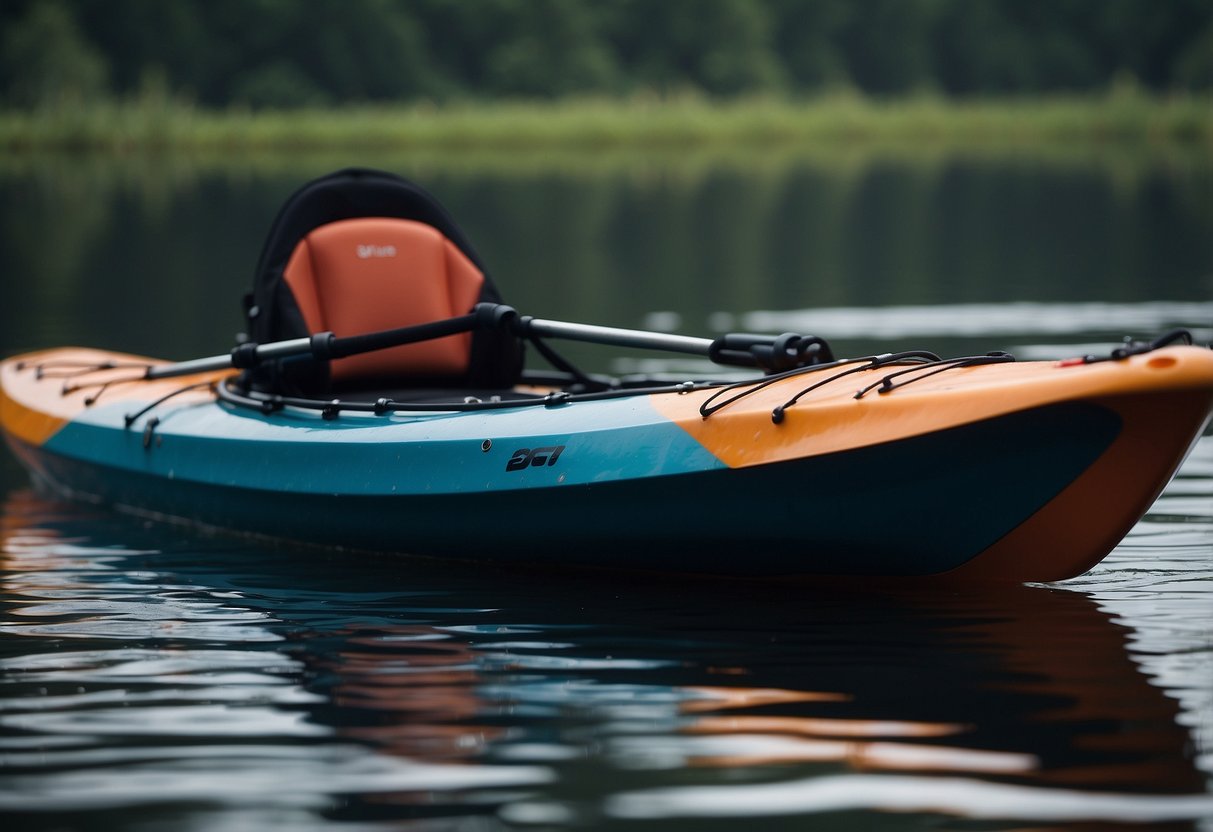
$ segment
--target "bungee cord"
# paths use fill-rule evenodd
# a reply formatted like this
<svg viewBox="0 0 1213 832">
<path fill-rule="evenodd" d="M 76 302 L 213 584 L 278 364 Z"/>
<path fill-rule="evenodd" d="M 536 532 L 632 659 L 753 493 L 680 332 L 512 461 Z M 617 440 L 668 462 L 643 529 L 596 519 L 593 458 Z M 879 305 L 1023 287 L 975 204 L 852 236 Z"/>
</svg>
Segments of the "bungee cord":
<svg viewBox="0 0 1213 832">
<path fill-rule="evenodd" d="M 233 406 L 254 409 L 268 415 L 288 407 L 319 411 L 324 419 L 335 419 L 343 412 L 360 412 L 381 415 L 394 412 L 471 412 L 533 407 L 557 407 L 568 404 L 645 395 L 681 394 L 714 390 L 697 408 L 703 419 L 787 379 L 810 375 L 817 378 L 770 411 L 775 425 L 784 423 L 786 412 L 812 393 L 847 376 L 888 367 L 901 367 L 855 391 L 853 398 L 860 401 L 875 390 L 880 396 L 947 371 L 1016 361 L 1015 355 L 1002 351 L 944 359 L 930 351 L 914 350 L 835 360 L 825 340 L 780 335 L 797 343 L 802 357 L 811 351 L 832 360 L 770 372 L 759 377 L 733 381 L 707 379 L 667 382 L 645 377 L 624 382 L 583 372 L 549 346 L 536 330 L 524 336 L 557 371 L 557 384 L 568 384 L 572 387 L 541 394 L 497 390 L 481 396 L 466 392 L 458 400 L 408 401 L 380 395 L 373 400 L 292 396 L 253 388 L 245 374 L 221 379 L 210 378 L 178 387 L 124 417 L 127 428 L 163 403 L 192 390 L 209 388 L 219 400 Z M 93 362 L 60 359 L 42 362 L 18 362 L 16 370 L 33 369 L 36 379 L 64 379 L 61 396 L 96 388 L 84 401 L 89 408 L 114 386 L 171 377 L 176 373 L 160 375 L 158 363 L 105 360 Z M 1178 328 L 1147 342 L 1129 340 L 1106 356 L 1086 355 L 1060 362 L 1060 366 L 1122 360 L 1178 342 L 1192 344 L 1191 332 Z M 118 370 L 137 370 L 137 375 L 80 383 L 92 374 Z M 440 337 L 451 324 L 439 328 L 426 325 L 428 337 Z M 758 339 L 766 336 L 726 336 L 716 342 L 723 345 L 727 339 Z M 417 328 L 408 333 L 410 341 L 419 340 Z M 769 350 L 770 341 L 760 342 Z M 795 358 L 796 349 L 787 352 Z M 547 384 L 555 377 L 544 377 Z"/>
</svg>

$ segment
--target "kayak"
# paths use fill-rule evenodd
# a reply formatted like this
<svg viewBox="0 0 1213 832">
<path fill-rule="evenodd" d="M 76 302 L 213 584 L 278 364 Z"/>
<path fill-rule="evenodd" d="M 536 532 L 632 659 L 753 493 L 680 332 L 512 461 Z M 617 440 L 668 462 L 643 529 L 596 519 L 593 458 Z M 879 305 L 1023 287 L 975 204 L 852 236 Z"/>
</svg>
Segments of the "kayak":
<svg viewBox="0 0 1213 832">
<path fill-rule="evenodd" d="M 748 577 L 824 576 L 979 581 L 1054 581 L 1084 573 L 1106 556 L 1151 506 L 1209 422 L 1213 407 L 1213 353 L 1181 333 L 1069 360 L 1020 362 L 1004 352 L 944 359 L 924 351 L 839 359 L 820 337 L 733 335 L 704 339 L 528 318 L 503 305 L 479 258 L 433 200 L 410 183 L 377 172 L 341 171 L 301 188 L 274 222 L 247 308 L 252 337 L 221 356 L 178 363 L 94 349 L 61 347 L 0 362 L 0 423 L 9 446 L 36 481 L 61 494 L 156 518 L 341 549 L 503 562 Z M 742 377 L 611 379 L 580 372 L 550 347 L 553 337 L 701 354 L 722 365 L 752 368 Z M 532 345 L 556 368 L 545 373 L 521 370 L 524 345 Z M 406 265 L 441 290 L 399 289 L 396 274 Z M 358 297 L 369 287 L 388 293 L 391 303 Z"/>
<path fill-rule="evenodd" d="M 494 409 L 325 413 L 321 408 L 255 406 L 230 392 L 231 372 L 131 382 L 130 368 L 158 363 L 99 350 L 61 349 L 13 358 L 0 365 L 0 420 L 13 452 L 40 481 L 65 494 L 145 514 L 308 543 L 428 555 L 730 575 L 949 576 L 975 580 L 1054 581 L 1083 573 L 1105 556 L 1148 509 L 1201 433 L 1213 407 L 1213 351 L 1182 344 L 1106 362 L 1008 362 L 931 371 L 930 364 L 813 370 L 733 386 L 641 392 L 607 397 L 534 397 Z M 777 422 L 772 411 L 803 393 Z"/>
</svg>

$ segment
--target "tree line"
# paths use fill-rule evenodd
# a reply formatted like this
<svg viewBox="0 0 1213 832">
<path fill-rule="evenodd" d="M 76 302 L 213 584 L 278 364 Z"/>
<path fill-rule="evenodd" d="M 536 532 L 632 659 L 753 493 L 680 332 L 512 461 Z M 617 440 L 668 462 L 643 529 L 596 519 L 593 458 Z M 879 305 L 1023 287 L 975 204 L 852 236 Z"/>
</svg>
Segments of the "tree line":
<svg viewBox="0 0 1213 832">
<path fill-rule="evenodd" d="M 1213 89 L 1213 4 L 1207 0 L 611 0 L 159 0 L 6 0 L 0 7 L 0 83 L 5 106 L 21 108 L 68 106 L 97 99 L 160 95 L 213 107 L 298 107 L 355 103 L 481 100 L 491 98 L 556 99 L 571 96 L 621 97 L 686 95 L 799 97 L 845 89 L 881 97 L 926 92 L 954 97 L 1100 91 L 1122 83 L 1162 92 Z"/>
</svg>

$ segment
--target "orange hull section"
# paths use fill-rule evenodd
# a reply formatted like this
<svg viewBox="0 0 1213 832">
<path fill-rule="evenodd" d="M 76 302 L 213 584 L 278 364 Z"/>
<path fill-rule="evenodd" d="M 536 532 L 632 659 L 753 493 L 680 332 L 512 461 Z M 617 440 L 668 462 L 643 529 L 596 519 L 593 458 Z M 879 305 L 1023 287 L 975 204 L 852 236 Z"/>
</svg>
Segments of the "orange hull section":
<svg viewBox="0 0 1213 832">
<path fill-rule="evenodd" d="M 856 399 L 856 393 L 890 372 L 889 368 L 859 372 L 833 381 L 803 397 L 776 424 L 771 411 L 814 382 L 813 375 L 801 376 L 761 389 L 705 419 L 698 410 L 712 392 L 654 399 L 657 408 L 732 468 L 757 466 L 895 441 L 1062 402 L 1085 402 L 1110 409 L 1122 419 L 1121 432 L 1107 452 L 1053 500 L 987 550 L 945 576 L 961 580 L 1012 580 L 1029 573 L 1041 581 L 1061 580 L 1084 573 L 1106 556 L 1151 506 L 1208 423 L 1213 407 L 1213 350 L 1181 345 L 1119 360 L 1085 364 L 1069 362 L 1013 363 L 953 369 L 880 395 L 875 389 Z"/>
</svg>

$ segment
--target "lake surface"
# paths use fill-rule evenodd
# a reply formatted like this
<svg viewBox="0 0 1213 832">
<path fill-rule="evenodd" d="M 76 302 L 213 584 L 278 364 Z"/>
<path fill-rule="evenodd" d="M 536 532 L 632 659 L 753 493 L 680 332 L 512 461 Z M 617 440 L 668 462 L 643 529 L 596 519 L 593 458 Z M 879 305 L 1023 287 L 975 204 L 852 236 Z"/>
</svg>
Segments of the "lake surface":
<svg viewBox="0 0 1213 832">
<path fill-rule="evenodd" d="M 1213 435 L 1206 434 L 1153 509 L 1116 551 L 1088 575 L 1058 584 L 978 591 L 867 592 L 512 570 L 272 547 L 145 522 L 34 493 L 8 453 L 0 456 L 0 811 L 5 830 L 734 829 L 746 822 L 766 829 L 1213 830 Z M 137 160 L 41 159 L 0 163 L 0 354 L 73 342 L 179 359 L 228 349 L 263 236 L 282 201 L 306 179 L 348 162 L 388 167 L 422 181 L 464 225 L 510 303 L 533 315 L 705 335 L 731 329 L 810 330 L 848 354 L 921 346 L 947 355 L 1006 348 L 1027 359 L 1109 349 L 1125 335 L 1146 337 L 1180 325 L 1213 340 L 1213 159 L 1187 154 L 1125 159 L 1109 152 L 1075 156 L 698 158 Z M 617 371 L 683 369 L 686 361 L 636 354 L 613 358 L 570 349 L 590 367 Z M 925 523 L 946 522 L 946 510 L 919 494 Z"/>
</svg>

